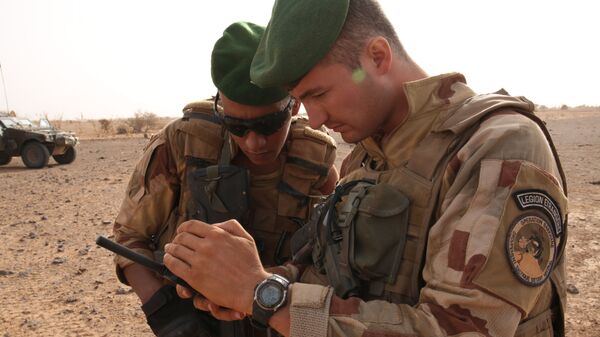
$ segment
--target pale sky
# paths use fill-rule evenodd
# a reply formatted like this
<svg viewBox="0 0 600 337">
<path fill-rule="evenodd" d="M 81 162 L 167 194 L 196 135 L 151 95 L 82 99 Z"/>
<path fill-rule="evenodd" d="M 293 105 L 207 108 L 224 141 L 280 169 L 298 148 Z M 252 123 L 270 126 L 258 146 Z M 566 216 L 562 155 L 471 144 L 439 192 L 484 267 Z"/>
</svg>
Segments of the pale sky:
<svg viewBox="0 0 600 337">
<path fill-rule="evenodd" d="M 21 115 L 33 118 L 46 114 L 51 118 L 74 119 L 131 117 L 136 111 L 150 111 L 162 116 L 179 116 L 185 103 L 213 95 L 215 90 L 210 77 L 210 56 L 213 44 L 229 24 L 242 20 L 267 25 L 273 0 L 220 0 L 216 1 L 184 0 L 161 1 L 145 0 L 0 0 L 0 61 L 6 86 L 9 108 Z M 599 44 L 600 22 L 596 1 L 510 0 L 438 0 L 381 0 L 382 5 L 409 54 L 430 75 L 454 71 L 463 73 L 471 87 L 480 93 L 491 92 L 503 87 L 512 94 L 525 96 L 541 105 L 600 105 L 600 48 Z M 0 111 L 6 110 L 6 99 L 0 82 Z"/>
</svg>

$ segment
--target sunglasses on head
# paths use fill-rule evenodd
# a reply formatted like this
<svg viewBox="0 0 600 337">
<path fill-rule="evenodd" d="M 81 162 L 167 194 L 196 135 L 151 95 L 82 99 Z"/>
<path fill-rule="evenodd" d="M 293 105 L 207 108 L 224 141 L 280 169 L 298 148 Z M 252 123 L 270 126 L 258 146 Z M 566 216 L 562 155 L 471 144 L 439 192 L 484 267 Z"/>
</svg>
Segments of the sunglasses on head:
<svg viewBox="0 0 600 337">
<path fill-rule="evenodd" d="M 245 136 L 249 131 L 253 131 L 259 134 L 266 136 L 276 133 L 283 126 L 290 116 L 291 110 L 294 106 L 292 97 L 284 109 L 257 118 L 249 119 L 245 119 L 237 118 L 225 115 L 218 110 L 219 93 L 216 94 L 213 106 L 213 111 L 217 117 L 218 116 L 221 121 L 223 126 L 232 134 L 239 137 Z"/>
</svg>

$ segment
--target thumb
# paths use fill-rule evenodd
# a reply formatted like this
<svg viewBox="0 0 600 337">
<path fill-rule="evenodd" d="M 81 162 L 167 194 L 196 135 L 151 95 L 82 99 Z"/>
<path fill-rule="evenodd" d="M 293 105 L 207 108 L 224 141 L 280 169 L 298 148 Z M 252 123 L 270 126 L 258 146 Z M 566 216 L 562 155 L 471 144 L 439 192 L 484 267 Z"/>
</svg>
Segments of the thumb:
<svg viewBox="0 0 600 337">
<path fill-rule="evenodd" d="M 235 236 L 241 237 L 246 239 L 253 240 L 251 235 L 247 232 L 245 230 L 237 220 L 229 220 L 224 222 L 212 225 L 218 227 L 231 234 Z"/>
</svg>

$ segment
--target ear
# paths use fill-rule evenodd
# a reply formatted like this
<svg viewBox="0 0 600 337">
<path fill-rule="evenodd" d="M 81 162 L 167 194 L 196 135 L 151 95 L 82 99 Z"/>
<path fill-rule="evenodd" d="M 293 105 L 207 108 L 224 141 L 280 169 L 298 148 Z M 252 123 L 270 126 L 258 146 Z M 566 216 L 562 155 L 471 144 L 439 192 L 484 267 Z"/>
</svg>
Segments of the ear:
<svg viewBox="0 0 600 337">
<path fill-rule="evenodd" d="M 378 74 L 384 74 L 390 71 L 392 65 L 393 53 L 392 49 L 387 40 L 383 36 L 379 36 L 372 39 L 367 45 L 366 51 L 366 55 L 368 59 Z"/>
<path fill-rule="evenodd" d="M 299 100 L 294 98 L 294 104 L 292 108 L 292 116 L 296 116 L 298 114 L 301 104 Z"/>
</svg>

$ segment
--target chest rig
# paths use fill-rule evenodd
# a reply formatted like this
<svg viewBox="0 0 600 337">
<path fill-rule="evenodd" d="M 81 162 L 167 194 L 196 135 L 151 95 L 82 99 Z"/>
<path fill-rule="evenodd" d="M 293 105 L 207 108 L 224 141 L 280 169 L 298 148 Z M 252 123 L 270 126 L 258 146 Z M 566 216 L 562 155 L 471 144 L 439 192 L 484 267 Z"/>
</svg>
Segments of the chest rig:
<svg viewBox="0 0 600 337">
<path fill-rule="evenodd" d="M 555 156 L 566 194 L 565 178 L 556 151 L 545 126 L 531 111 L 533 107 L 529 101 L 501 94 L 478 95 L 469 99 L 457 110 L 440 111 L 436 125 L 418 144 L 412 155 L 403 165 L 382 170 L 372 170 L 373 161 L 362 147 L 357 147 L 347 161 L 345 170 L 347 174 L 327 203 L 319 206 L 309 224 L 295 235 L 292 249 L 296 260 L 305 262 L 310 255 L 317 270 L 326 274 L 329 283 L 340 297 L 357 296 L 364 300 L 380 299 L 395 303 L 414 305 L 418 302 L 420 291 L 424 284 L 422 277 L 429 228 L 435 223 L 442 181 L 442 175 L 450 160 L 470 138 L 485 118 L 504 110 L 521 113 L 536 122 L 544 132 Z M 564 260 L 562 256 L 563 245 L 559 258 L 559 263 L 552 274 L 552 283 L 561 298 L 564 293 Z M 359 214 L 370 218 L 362 221 L 373 223 L 377 222 L 383 233 L 373 233 L 360 224 Z M 381 240 L 386 248 L 368 247 L 368 241 Z M 385 217 L 395 217 L 396 228 L 385 225 Z M 389 237 L 400 238 L 396 246 L 385 240 Z M 374 214 L 376 209 L 383 210 L 388 214 Z M 395 198 L 396 202 L 386 205 L 389 198 Z M 355 229 L 347 229 L 353 220 Z M 360 206 L 366 199 L 369 206 Z M 361 251 L 366 252 L 364 257 L 359 256 Z M 381 265 L 388 269 L 382 273 Z M 397 192 L 396 197 L 390 189 Z"/>
<path fill-rule="evenodd" d="M 248 209 L 248 194 L 249 174 L 247 170 L 231 164 L 232 151 L 231 140 L 226 130 L 222 127 L 218 118 L 212 114 L 210 101 L 190 103 L 184 109 L 184 116 L 178 124 L 175 144 L 183 146 L 183 166 L 178 168 L 182 183 L 180 194 L 180 207 L 183 214 L 183 220 L 195 219 L 210 223 L 215 223 L 235 219 L 241 223 L 245 222 Z"/>
<path fill-rule="evenodd" d="M 250 188 L 251 204 L 249 232 L 254 237 L 261 256 L 261 260 L 265 266 L 280 265 L 290 259 L 290 238 L 307 220 L 315 203 L 321 200 L 321 194 L 318 190 L 318 186 L 327 178 L 329 169 L 333 163 L 335 147 L 332 139 L 324 133 L 314 131 L 307 126 L 307 120 L 298 118 L 292 121 L 288 138 L 282 152 L 285 161 L 278 173 L 265 179 L 261 177 L 253 177 Z"/>
<path fill-rule="evenodd" d="M 287 141 L 282 152 L 285 160 L 280 170 L 268 179 L 250 175 L 246 169 L 231 164 L 231 159 L 238 150 L 217 118 L 213 116 L 211 106 L 205 102 L 197 102 L 184 107 L 184 120 L 179 128 L 185 138 L 185 147 L 190 149 L 185 151 L 185 164 L 180 195 L 180 207 L 183 213 L 177 225 L 186 220 L 196 219 L 210 223 L 219 222 L 236 218 L 255 239 L 263 265 L 270 266 L 284 263 L 289 257 L 289 238 L 306 220 L 314 203 L 319 200 L 315 195 L 320 194 L 316 188 L 327 177 L 329 166 L 333 163 L 334 141 L 328 136 L 307 128 L 307 122 L 303 119 L 293 119 Z M 208 142 L 207 134 L 220 135 Z"/>
</svg>

